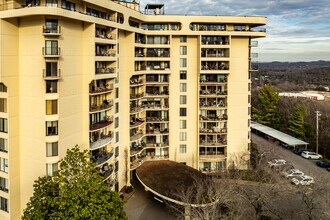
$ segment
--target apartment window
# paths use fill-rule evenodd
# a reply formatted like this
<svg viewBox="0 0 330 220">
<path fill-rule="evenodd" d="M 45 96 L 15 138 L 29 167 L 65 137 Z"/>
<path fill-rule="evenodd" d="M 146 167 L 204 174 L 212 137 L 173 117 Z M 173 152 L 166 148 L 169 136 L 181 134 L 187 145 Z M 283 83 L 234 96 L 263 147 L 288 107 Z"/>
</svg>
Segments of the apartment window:
<svg viewBox="0 0 330 220">
<path fill-rule="evenodd" d="M 0 83 L 0 92 L 7 92 L 7 87 L 2 83 Z"/>
<path fill-rule="evenodd" d="M 75 11 L 75 3 L 70 2 L 65 0 L 62 0 L 62 8 L 65 9 L 72 11 Z"/>
<path fill-rule="evenodd" d="M 58 31 L 58 21 L 55 19 L 46 19 L 45 24 L 45 28 L 44 32 L 47 33 L 57 33 Z"/>
<path fill-rule="evenodd" d="M 4 211 L 8 212 L 8 199 L 4 198 L 0 196 L 0 209 Z"/>
<path fill-rule="evenodd" d="M 51 80 L 47 80 L 46 83 L 46 93 L 57 93 L 57 81 Z"/>
<path fill-rule="evenodd" d="M 187 87 L 186 83 L 180 83 L 180 92 L 186 92 L 187 91 Z"/>
<path fill-rule="evenodd" d="M 186 154 L 186 144 L 180 144 L 179 149 L 179 153 L 182 154 Z"/>
<path fill-rule="evenodd" d="M 115 119 L 115 128 L 118 128 L 119 124 L 119 118 L 117 116 Z"/>
<path fill-rule="evenodd" d="M 51 7 L 57 7 L 57 3 L 58 5 L 57 0 L 46 0 L 46 6 Z"/>
<path fill-rule="evenodd" d="M 58 163 L 47 163 L 46 166 L 46 173 L 48 176 L 52 176 L 54 173 L 55 172 L 58 170 Z"/>
<path fill-rule="evenodd" d="M 58 112 L 58 100 L 46 100 L 46 115 L 50 115 L 57 114 Z"/>
<path fill-rule="evenodd" d="M 8 131 L 7 119 L 5 118 L 0 118 L 0 132 L 2 132 L 7 133 Z"/>
<path fill-rule="evenodd" d="M 119 132 L 116 132 L 116 143 L 119 142 Z"/>
<path fill-rule="evenodd" d="M 58 121 L 47 121 L 46 124 L 46 136 L 49 136 L 58 135 Z"/>
<path fill-rule="evenodd" d="M 1 138 L 0 139 L 0 151 L 2 152 L 6 152 L 7 154 L 8 150 L 7 139 Z"/>
<path fill-rule="evenodd" d="M 7 111 L 7 99 L 5 98 L 0 98 L 0 112 L 2 112 L 6 113 Z"/>
<path fill-rule="evenodd" d="M 180 46 L 180 55 L 187 55 L 187 46 Z"/>
<path fill-rule="evenodd" d="M 186 96 L 187 95 L 180 95 L 180 104 L 186 104 L 187 103 Z"/>
<path fill-rule="evenodd" d="M 117 101 L 115 104 L 115 113 L 118 113 L 119 111 L 119 103 Z"/>
<path fill-rule="evenodd" d="M 0 190 L 6 192 L 10 191 L 7 189 L 9 188 L 8 185 L 8 179 L 1 177 L 0 178 Z"/>
<path fill-rule="evenodd" d="M 119 89 L 117 88 L 115 88 L 115 98 L 118 98 L 119 96 Z"/>
<path fill-rule="evenodd" d="M 116 147 L 115 150 L 115 157 L 118 157 L 119 155 L 119 147 Z"/>
<path fill-rule="evenodd" d="M 186 141 L 187 139 L 187 132 L 180 132 L 180 141 Z"/>
<path fill-rule="evenodd" d="M 181 37 L 180 35 L 180 42 L 183 43 L 187 42 L 187 36 L 186 35 L 182 35 Z"/>
<path fill-rule="evenodd" d="M 56 40 L 46 40 L 45 43 L 45 55 L 59 55 L 58 45 L 58 41 Z"/>
<path fill-rule="evenodd" d="M 180 129 L 186 129 L 186 120 L 180 120 L 179 122 L 180 126 Z"/>
<path fill-rule="evenodd" d="M 57 76 L 58 74 L 58 63 L 56 62 L 46 62 L 46 76 L 50 77 L 53 76 Z"/>
<path fill-rule="evenodd" d="M 0 171 L 7 173 L 8 173 L 8 159 L 0 157 Z"/>
<path fill-rule="evenodd" d="M 180 58 L 180 67 L 184 67 L 182 68 L 187 67 L 187 59 L 185 58 Z"/>
<path fill-rule="evenodd" d="M 187 109 L 185 108 L 180 108 L 180 116 L 186 116 L 187 114 Z"/>
<path fill-rule="evenodd" d="M 187 71 L 180 71 L 180 79 L 183 80 L 187 79 Z M 180 65 L 181 65 L 181 64 L 180 63 Z"/>
<path fill-rule="evenodd" d="M 251 101 L 251 95 L 248 95 L 248 102 L 250 105 Z"/>
<path fill-rule="evenodd" d="M 51 143 L 46 143 L 46 156 L 49 157 L 58 156 L 58 142 L 49 142 Z"/>
</svg>

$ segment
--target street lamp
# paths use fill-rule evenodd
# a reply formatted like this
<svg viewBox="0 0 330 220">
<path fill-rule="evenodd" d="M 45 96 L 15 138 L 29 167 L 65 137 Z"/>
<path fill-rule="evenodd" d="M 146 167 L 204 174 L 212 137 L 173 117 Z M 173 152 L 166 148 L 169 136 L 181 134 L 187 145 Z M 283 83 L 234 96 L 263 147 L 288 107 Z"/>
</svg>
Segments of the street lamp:
<svg viewBox="0 0 330 220">
<path fill-rule="evenodd" d="M 319 118 L 321 115 L 320 111 L 315 111 L 316 115 L 316 153 L 318 153 L 318 139 L 319 133 L 318 135 L 319 131 Z"/>
</svg>

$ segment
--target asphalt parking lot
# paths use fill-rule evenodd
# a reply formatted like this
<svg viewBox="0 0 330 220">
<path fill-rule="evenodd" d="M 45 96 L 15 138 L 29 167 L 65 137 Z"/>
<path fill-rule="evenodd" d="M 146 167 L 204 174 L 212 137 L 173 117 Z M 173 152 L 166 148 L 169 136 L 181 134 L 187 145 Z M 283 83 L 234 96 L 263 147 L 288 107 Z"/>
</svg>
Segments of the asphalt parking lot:
<svg viewBox="0 0 330 220">
<path fill-rule="evenodd" d="M 283 159 L 285 160 L 296 168 L 302 171 L 307 175 L 314 177 L 316 186 L 324 181 L 330 183 L 330 172 L 323 168 L 318 167 L 316 164 L 316 160 L 312 160 L 306 159 L 300 156 L 295 154 L 290 150 L 283 147 L 271 141 L 269 141 L 255 134 L 252 134 L 252 141 L 258 145 L 259 151 L 260 153 L 264 153 L 271 157 Z"/>
</svg>

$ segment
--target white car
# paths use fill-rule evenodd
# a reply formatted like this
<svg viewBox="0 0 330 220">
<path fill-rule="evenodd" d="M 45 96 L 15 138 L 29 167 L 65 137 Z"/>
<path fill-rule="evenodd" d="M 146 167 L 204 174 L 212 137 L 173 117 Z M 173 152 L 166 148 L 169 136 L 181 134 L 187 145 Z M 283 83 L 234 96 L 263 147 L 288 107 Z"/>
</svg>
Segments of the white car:
<svg viewBox="0 0 330 220">
<path fill-rule="evenodd" d="M 291 182 L 296 185 L 309 185 L 314 183 L 314 178 L 306 175 L 302 176 L 292 178 Z"/>
<path fill-rule="evenodd" d="M 276 167 L 281 166 L 286 164 L 286 161 L 282 159 L 275 159 L 271 161 L 268 161 L 268 163 L 270 166 L 271 167 Z"/>
<path fill-rule="evenodd" d="M 283 172 L 283 174 L 286 178 L 290 178 L 295 177 L 304 176 L 304 173 L 298 169 L 289 169 L 291 170 L 287 170 L 286 172 Z"/>
<path fill-rule="evenodd" d="M 303 151 L 301 154 L 302 157 L 309 159 L 321 159 L 323 158 L 322 155 L 315 153 L 316 152 Z"/>
</svg>

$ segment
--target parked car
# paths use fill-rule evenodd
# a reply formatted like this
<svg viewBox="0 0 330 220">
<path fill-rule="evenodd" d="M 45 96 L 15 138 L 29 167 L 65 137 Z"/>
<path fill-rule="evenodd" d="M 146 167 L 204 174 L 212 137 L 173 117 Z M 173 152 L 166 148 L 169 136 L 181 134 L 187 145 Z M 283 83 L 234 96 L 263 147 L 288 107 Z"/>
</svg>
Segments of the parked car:
<svg viewBox="0 0 330 220">
<path fill-rule="evenodd" d="M 330 163 L 328 162 L 322 161 L 318 161 L 316 162 L 317 166 L 324 168 L 330 168 Z"/>
<path fill-rule="evenodd" d="M 298 155 L 301 155 L 302 152 L 307 150 L 299 148 L 295 148 L 294 153 Z"/>
<path fill-rule="evenodd" d="M 286 161 L 282 159 L 275 159 L 271 161 L 268 161 L 268 165 L 269 164 L 271 168 L 281 166 L 286 164 Z"/>
<path fill-rule="evenodd" d="M 298 169 L 291 169 L 289 170 L 285 171 L 287 172 L 283 172 L 283 174 L 286 178 L 290 178 L 294 177 L 303 176 L 304 174 L 303 172 Z"/>
<path fill-rule="evenodd" d="M 330 172 L 330 168 L 326 168 L 328 169 L 326 170 Z"/>
<path fill-rule="evenodd" d="M 321 159 L 323 158 L 322 155 L 315 153 L 316 152 L 303 151 L 301 154 L 302 157 L 309 159 Z"/>
<path fill-rule="evenodd" d="M 300 176 L 292 178 L 291 181 L 293 184 L 298 185 L 309 185 L 314 183 L 314 178 L 306 175 L 302 176 Z"/>
</svg>

